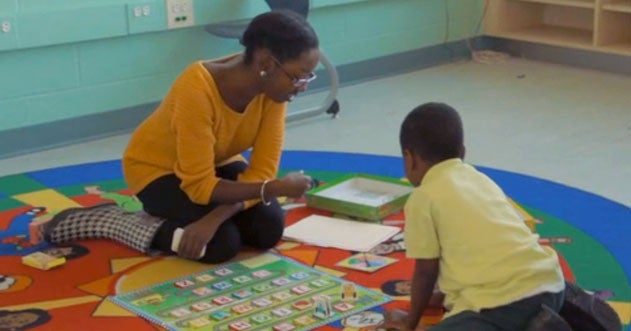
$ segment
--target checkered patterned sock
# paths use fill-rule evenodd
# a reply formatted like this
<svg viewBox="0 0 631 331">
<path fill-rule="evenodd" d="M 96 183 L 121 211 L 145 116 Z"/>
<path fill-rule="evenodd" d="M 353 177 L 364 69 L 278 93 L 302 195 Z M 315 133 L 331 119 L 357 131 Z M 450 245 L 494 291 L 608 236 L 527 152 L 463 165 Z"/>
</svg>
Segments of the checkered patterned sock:
<svg viewBox="0 0 631 331">
<path fill-rule="evenodd" d="M 108 239 L 116 241 L 144 253 L 148 252 L 153 238 L 159 227 L 165 221 L 159 218 L 154 217 L 143 212 L 128 212 L 114 204 L 105 204 L 86 208 L 75 208 L 66 210 L 54 216 L 52 220 L 43 225 L 43 234 L 46 241 L 53 243 L 61 243 L 86 239 Z"/>
</svg>

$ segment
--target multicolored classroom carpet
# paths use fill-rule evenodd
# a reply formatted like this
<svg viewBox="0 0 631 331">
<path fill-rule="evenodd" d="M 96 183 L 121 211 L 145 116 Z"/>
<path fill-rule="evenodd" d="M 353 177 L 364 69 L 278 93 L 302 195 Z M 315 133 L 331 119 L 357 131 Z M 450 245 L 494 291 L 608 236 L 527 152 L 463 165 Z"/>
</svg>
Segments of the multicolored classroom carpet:
<svg viewBox="0 0 631 331">
<path fill-rule="evenodd" d="M 118 160 L 30 172 L 0 178 L 0 330 L 163 330 L 158 326 L 150 323 L 115 305 L 105 298 L 111 295 L 135 289 L 204 270 L 210 267 L 171 256 L 148 257 L 117 244 L 100 240 L 84 241 L 58 247 L 41 244 L 33 246 L 29 241 L 27 229 L 31 221 L 69 207 L 86 206 L 113 201 L 130 210 L 136 210 L 142 207 L 128 192 L 122 177 Z M 631 213 L 630 208 L 589 193 L 544 180 L 494 169 L 479 168 L 500 184 L 540 235 L 542 244 L 550 245 L 559 252 L 565 276 L 605 299 L 614 307 L 627 327 L 631 320 L 631 245 L 627 237 L 631 231 Z M 278 253 L 318 269 L 391 295 L 395 301 L 323 327 L 324 330 L 368 330 L 382 319 L 383 310 L 394 307 L 407 308 L 411 262 L 405 259 L 401 236 L 396 237 L 376 248 L 375 253 L 398 259 L 396 263 L 370 274 L 336 266 L 338 262 L 351 256 L 353 252 L 282 242 L 275 248 Z M 401 178 L 403 174 L 401 160 L 393 157 L 339 153 L 288 151 L 283 154 L 282 169 L 286 171 L 302 169 L 324 183 L 348 174 L 365 173 Z M 47 271 L 38 270 L 22 264 L 21 257 L 36 250 L 54 250 L 68 258 L 66 265 Z M 299 204 L 288 205 L 288 225 L 312 213 L 329 214 Z M 435 323 L 441 316 L 439 311 L 431 311 L 423 318 L 426 323 Z M 404 215 L 398 214 L 386 218 L 393 223 L 402 220 Z M 261 252 L 243 252 L 242 257 L 255 255 Z"/>
</svg>

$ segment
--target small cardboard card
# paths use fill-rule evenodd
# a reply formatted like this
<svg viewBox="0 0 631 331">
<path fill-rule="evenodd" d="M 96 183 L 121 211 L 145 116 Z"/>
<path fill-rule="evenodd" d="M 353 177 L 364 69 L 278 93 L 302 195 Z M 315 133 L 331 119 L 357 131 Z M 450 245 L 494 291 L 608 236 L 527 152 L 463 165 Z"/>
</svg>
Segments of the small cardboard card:
<svg viewBox="0 0 631 331">
<path fill-rule="evenodd" d="M 398 259 L 377 255 L 366 253 L 359 253 L 352 256 L 337 263 L 336 266 L 338 266 L 372 273 L 386 266 L 398 261 Z"/>
<path fill-rule="evenodd" d="M 55 267 L 62 265 L 66 262 L 66 257 L 59 257 L 51 255 L 37 251 L 22 257 L 22 263 L 29 266 L 39 269 L 44 270 L 48 270 Z"/>
</svg>

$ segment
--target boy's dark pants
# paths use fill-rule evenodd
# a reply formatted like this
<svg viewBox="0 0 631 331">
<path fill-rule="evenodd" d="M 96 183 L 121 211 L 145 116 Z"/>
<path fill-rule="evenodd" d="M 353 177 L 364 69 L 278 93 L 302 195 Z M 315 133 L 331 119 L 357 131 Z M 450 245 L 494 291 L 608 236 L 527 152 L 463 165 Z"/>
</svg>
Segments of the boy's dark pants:
<svg viewBox="0 0 631 331">
<path fill-rule="evenodd" d="M 484 309 L 477 313 L 470 311 L 459 313 L 446 319 L 431 329 L 433 331 L 505 331 L 525 330 L 530 321 L 540 310 L 542 303 L 557 312 L 561 309 L 564 301 L 564 291 L 558 293 L 552 293 L 548 292 L 526 298 L 510 304 L 490 309 Z"/>
<path fill-rule="evenodd" d="M 246 210 L 239 212 L 221 225 L 207 246 L 205 256 L 199 260 L 208 263 L 217 263 L 224 262 L 237 255 L 242 245 L 263 249 L 272 248 L 281 238 L 284 227 L 284 213 L 276 199 L 270 199 L 271 203 L 268 207 L 260 203 Z M 166 219 L 157 232 L 152 242 L 151 248 L 166 252 L 171 252 L 171 243 L 174 231 L 200 219 L 220 204 L 213 203 L 202 205 L 193 203 L 180 187 L 181 180 L 172 174 L 158 178 L 137 194 L 138 199 L 143 203 L 144 209 L 149 214 Z M 239 174 L 244 171 L 247 166 L 244 162 L 234 162 L 216 169 L 217 176 L 225 179 L 236 180 Z"/>
</svg>

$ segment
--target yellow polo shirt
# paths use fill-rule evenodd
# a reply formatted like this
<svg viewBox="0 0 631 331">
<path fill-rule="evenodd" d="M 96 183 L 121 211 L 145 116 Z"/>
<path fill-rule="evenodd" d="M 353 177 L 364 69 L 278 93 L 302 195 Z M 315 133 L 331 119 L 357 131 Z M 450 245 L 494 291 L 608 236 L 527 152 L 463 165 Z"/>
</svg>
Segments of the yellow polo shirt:
<svg viewBox="0 0 631 331">
<path fill-rule="evenodd" d="M 415 259 L 439 259 L 438 286 L 446 294 L 445 306 L 451 310 L 446 317 L 465 311 L 478 312 L 482 309 L 502 306 L 544 292 L 559 292 L 564 289 L 564 281 L 557 255 L 551 248 L 541 246 L 538 242 L 538 236 L 532 233 L 510 204 L 504 193 L 491 179 L 460 159 L 449 159 L 433 166 L 410 196 L 405 207 L 406 222 L 404 235 L 407 257 Z"/>
<path fill-rule="evenodd" d="M 242 182 L 258 182 L 276 177 L 278 170 L 284 136 L 285 124 L 286 103 L 277 103 L 262 94 L 255 97 L 243 113 L 239 113 L 228 107 L 221 96 L 213 78 L 201 62 L 196 62 L 187 68 L 176 80 L 160 105 L 134 132 L 124 154 L 122 162 L 124 175 L 129 188 L 136 194 L 156 179 L 167 174 L 174 174 L 182 180 L 181 187 L 193 202 L 204 205 L 209 203 L 213 190 L 220 179 L 216 175 L 215 168 L 229 160 L 238 158 L 243 151 L 252 148 L 249 166 L 237 179 Z M 259 201 L 254 200 L 246 202 L 246 208 Z M 225 61 L 231 58 L 223 58 L 215 61 Z"/>
</svg>

